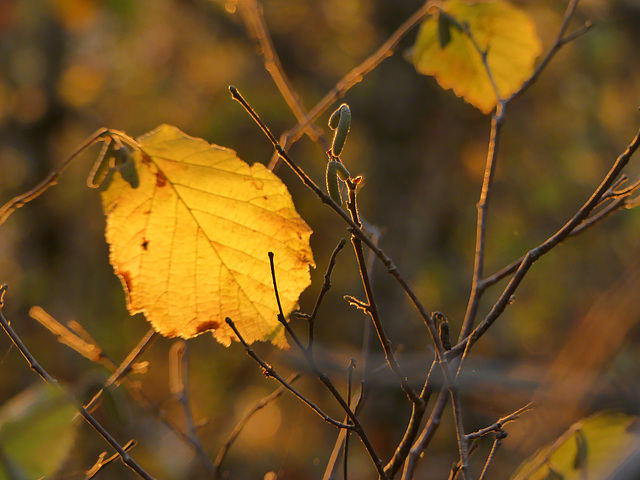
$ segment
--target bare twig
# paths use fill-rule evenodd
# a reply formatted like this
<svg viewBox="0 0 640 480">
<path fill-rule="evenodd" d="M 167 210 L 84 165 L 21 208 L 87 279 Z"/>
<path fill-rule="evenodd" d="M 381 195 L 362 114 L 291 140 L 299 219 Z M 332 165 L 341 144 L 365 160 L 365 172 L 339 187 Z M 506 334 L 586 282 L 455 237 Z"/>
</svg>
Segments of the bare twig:
<svg viewBox="0 0 640 480">
<path fill-rule="evenodd" d="M 138 475 L 146 480 L 153 480 L 153 477 L 146 472 L 142 467 L 138 465 L 124 449 L 111 435 L 82 405 L 78 400 L 69 393 L 52 377 L 47 372 L 36 360 L 10 325 L 2 313 L 1 309 L 4 304 L 4 295 L 8 286 L 5 284 L 0 287 L 0 323 L 7 334 L 29 364 L 30 368 L 40 376 L 45 382 L 53 385 L 61 391 L 69 400 L 74 406 L 78 412 L 116 451 L 124 463 Z"/>
<path fill-rule="evenodd" d="M 193 416 L 188 395 L 189 384 L 188 367 L 188 343 L 184 340 L 178 340 L 172 346 L 170 350 L 170 383 L 171 391 L 180 403 L 184 412 L 186 429 L 187 434 L 194 449 L 202 464 L 207 470 L 210 476 L 215 475 L 215 469 L 196 433 L 196 428 L 193 420 Z"/>
<path fill-rule="evenodd" d="M 262 13 L 262 7 L 257 0 L 240 0 L 238 4 L 238 9 L 249 32 L 259 43 L 261 52 L 264 58 L 265 68 L 271 76 L 282 96 L 299 123 L 306 123 L 306 111 L 299 97 L 292 87 L 276 52 Z M 322 149 L 326 151 L 328 147 L 327 141 L 323 139 L 323 133 L 321 129 L 312 124 L 307 123 L 303 130 L 314 142 L 322 138 Z"/>
<path fill-rule="evenodd" d="M 579 0 L 570 0 L 564 14 L 563 21 L 553 45 L 539 64 L 531 76 L 523 84 L 518 90 L 505 100 L 505 104 L 509 104 L 514 100 L 519 97 L 533 85 L 555 55 L 564 45 L 578 37 L 579 35 L 571 34 L 565 38 L 566 31 L 577 7 Z M 587 31 L 588 30 L 580 31 L 580 35 Z"/>
<path fill-rule="evenodd" d="M 452 465 L 451 471 L 448 480 L 454 480 L 458 477 L 458 473 L 460 473 L 462 465 L 462 461 L 460 459 L 456 464 Z M 478 442 L 477 440 L 470 443 L 469 448 L 469 456 L 470 456 L 474 453 L 478 446 Z"/>
<path fill-rule="evenodd" d="M 432 363 L 424 383 L 420 396 L 422 400 L 421 404 L 414 403 L 412 407 L 412 413 L 403 437 L 391 459 L 385 467 L 385 470 L 391 479 L 393 478 L 399 470 L 410 452 L 411 446 L 415 440 L 419 430 L 426 408 L 428 402 L 433 389 L 430 382 L 432 373 L 437 362 L 435 359 Z"/>
<path fill-rule="evenodd" d="M 325 413 L 314 403 L 299 392 L 283 378 L 268 364 L 264 361 L 251 349 L 249 345 L 240 334 L 232 320 L 227 317 L 225 321 L 235 333 L 239 340 L 243 345 L 248 355 L 252 357 L 262 368 L 266 376 L 275 378 L 278 382 L 297 397 L 314 411 L 328 423 L 336 427 L 346 429 L 354 429 L 354 426 L 349 424 L 338 422 Z"/>
<path fill-rule="evenodd" d="M 286 321 L 280 303 L 274 263 L 274 254 L 269 251 L 269 256 L 273 282 L 273 286 L 279 310 L 278 319 L 292 338 L 304 356 L 312 370 L 319 380 L 323 383 L 345 412 L 352 425 L 352 429 L 357 433 L 371 458 L 381 478 L 386 479 L 386 475 L 383 469 L 382 461 L 378 456 L 373 447 L 355 413 L 351 408 L 349 404 L 342 396 L 327 375 L 319 369 L 313 358 L 312 353 L 304 347 L 289 324 Z"/>
<path fill-rule="evenodd" d="M 337 99 L 342 97 L 352 87 L 361 81 L 365 76 L 376 68 L 382 61 L 391 56 L 404 36 L 423 20 L 436 3 L 432 0 L 427 0 L 418 10 L 400 25 L 396 31 L 370 56 L 340 79 L 332 89 L 315 105 L 302 122 L 283 134 L 280 141 L 286 150 L 301 137 L 306 127 L 313 122 L 329 108 Z M 269 165 L 269 169 L 274 169 L 279 161 L 279 157 L 274 155 Z"/>
<path fill-rule="evenodd" d="M 349 225 L 351 233 L 361 239 L 375 254 L 385 266 L 389 274 L 393 276 L 407 294 L 427 326 L 439 356 L 445 353 L 439 341 L 437 331 L 433 320 L 390 258 L 367 236 L 359 225 L 354 222 L 346 212 L 316 185 L 313 181 L 291 158 L 278 142 L 269 129 L 235 87 L 229 86 L 230 91 L 233 98 L 241 104 L 259 126 L 272 143 L 275 150 L 306 186 L 316 194 L 322 202 L 326 204 L 333 210 Z"/>
<path fill-rule="evenodd" d="M 398 379 L 402 389 L 412 403 L 417 404 L 423 404 L 422 399 L 413 391 L 401 369 L 394 355 L 390 340 L 387 336 L 380 318 L 370 281 L 361 241 L 357 236 L 352 235 L 351 239 L 357 260 L 362 283 L 367 297 L 368 306 L 366 310 L 372 321 L 379 339 L 381 345 L 385 354 L 385 358 L 391 370 Z M 348 206 L 353 222 L 360 225 L 357 209 L 356 192 L 357 191 L 356 184 L 350 180 L 346 180 L 349 190 L 349 201 Z"/>
<path fill-rule="evenodd" d="M 461 341 L 447 353 L 447 358 L 453 358 L 465 351 L 479 339 L 503 312 L 524 277 L 532 265 L 541 257 L 569 236 L 573 230 L 585 221 L 624 168 L 640 145 L 640 130 L 624 152 L 619 156 L 601 183 L 591 196 L 573 217 L 553 235 L 540 245 L 530 250 L 524 257 L 513 276 L 501 295 L 485 318 L 470 335 Z"/>
<path fill-rule="evenodd" d="M 430 443 L 441 422 L 442 415 L 448 399 L 449 395 L 446 389 L 442 389 L 440 393 L 425 427 L 417 441 L 412 447 L 405 463 L 402 480 L 411 480 L 414 476 L 418 461 Z"/>
<path fill-rule="evenodd" d="M 311 314 L 308 319 L 309 327 L 308 350 L 312 353 L 314 338 L 314 330 L 315 320 L 322 301 L 325 295 L 331 287 L 331 276 L 333 269 L 335 266 L 338 253 L 343 249 L 346 243 L 346 239 L 342 239 L 332 252 L 328 266 L 324 276 L 324 281 Z"/>
<path fill-rule="evenodd" d="M 485 477 L 489 467 L 491 463 L 494 458 L 498 448 L 502 443 L 503 439 L 506 438 L 507 434 L 505 431 L 501 430 L 496 432 L 493 444 L 484 466 L 484 467 L 478 480 L 483 480 Z"/>
<path fill-rule="evenodd" d="M 532 409 L 532 403 L 529 403 L 509 415 L 501 418 L 493 424 L 489 426 L 475 432 L 466 435 L 468 440 L 472 440 L 483 436 L 492 432 L 496 433 L 503 429 L 504 425 L 519 418 L 522 414 L 527 412 Z"/>
<path fill-rule="evenodd" d="M 96 476 L 104 467 L 111 463 L 115 460 L 119 458 L 119 456 L 117 453 L 110 456 L 106 458 L 107 452 L 102 452 L 99 457 L 96 463 L 87 471 L 85 476 L 85 480 L 90 480 Z M 134 447 L 138 443 L 134 440 L 131 440 L 123 446 L 123 450 L 128 451 Z"/>
<path fill-rule="evenodd" d="M 460 334 L 459 340 L 467 336 L 472 328 L 483 291 L 481 281 L 483 274 L 485 239 L 486 235 L 487 215 L 493 177 L 496 169 L 498 146 L 504 118 L 504 110 L 502 104 L 499 104 L 497 110 L 492 119 L 491 134 L 487 156 L 484 178 L 481 190 L 480 199 L 477 205 L 477 216 L 476 243 L 474 259 L 474 266 L 471 291 L 468 304 Z M 459 364 L 458 375 L 462 365 Z"/>
<path fill-rule="evenodd" d="M 270 394 L 257 402 L 249 409 L 242 419 L 238 422 L 220 450 L 214 464 L 215 474 L 215 478 L 218 479 L 222 478 L 222 464 L 229 450 L 237 438 L 253 416 L 255 414 L 266 406 L 280 397 L 287 389 L 283 384 Z M 285 381 L 290 385 L 299 379 L 300 375 L 298 374 L 293 374 Z"/>
<path fill-rule="evenodd" d="M 352 358 L 349 365 L 348 370 L 348 384 L 347 401 L 348 405 L 351 405 L 352 393 L 352 385 L 353 371 L 356 365 L 356 360 Z M 344 480 L 347 480 L 348 476 L 348 452 L 350 432 L 346 431 L 346 436 L 344 442 L 344 453 L 343 458 L 344 472 Z"/>
</svg>

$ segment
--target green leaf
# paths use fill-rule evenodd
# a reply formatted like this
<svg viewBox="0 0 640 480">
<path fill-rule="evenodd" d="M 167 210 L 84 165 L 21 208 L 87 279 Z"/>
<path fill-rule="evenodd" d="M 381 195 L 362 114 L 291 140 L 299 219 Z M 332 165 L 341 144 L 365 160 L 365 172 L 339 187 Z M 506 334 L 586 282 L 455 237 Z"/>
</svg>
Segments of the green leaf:
<svg viewBox="0 0 640 480">
<path fill-rule="evenodd" d="M 585 478 L 596 479 L 607 478 L 625 458 L 640 448 L 640 433 L 638 429 L 638 418 L 618 413 L 600 413 L 579 421 L 553 443 L 541 449 L 522 463 L 510 480 L 540 480 L 562 478 L 569 480 L 581 480 Z"/>
<path fill-rule="evenodd" d="M 34 479 L 53 476 L 68 456 L 74 443 L 78 422 L 73 419 L 77 411 L 58 387 L 42 384 L 27 389 L 11 399 L 0 408 L 0 447 L 8 465 L 0 465 L 0 480 L 17 477 L 19 478 Z M 12 476 L 7 475 L 7 468 L 12 472 Z"/>
</svg>

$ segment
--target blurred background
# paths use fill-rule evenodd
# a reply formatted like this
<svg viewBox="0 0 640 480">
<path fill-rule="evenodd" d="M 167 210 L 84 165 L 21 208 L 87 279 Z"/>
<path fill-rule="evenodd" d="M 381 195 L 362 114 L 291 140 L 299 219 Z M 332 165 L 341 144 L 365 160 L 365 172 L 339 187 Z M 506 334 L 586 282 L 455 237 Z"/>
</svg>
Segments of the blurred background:
<svg viewBox="0 0 640 480">
<path fill-rule="evenodd" d="M 228 91 L 235 84 L 278 136 L 297 123 L 265 68 L 260 48 L 248 32 L 234 0 L 3 0 L 0 4 L 0 205 L 35 185 L 103 125 L 137 136 L 167 122 L 187 133 L 233 149 L 248 163 L 269 163 L 273 148 Z M 606 408 L 637 414 L 640 397 L 639 347 L 640 211 L 621 211 L 592 230 L 566 242 L 536 263 L 503 316 L 474 348 L 461 380 L 467 432 L 477 430 L 537 398 L 540 408 L 513 426 L 491 469 L 492 478 L 506 478 L 531 450 L 586 414 Z M 415 38 L 416 28 L 402 40 L 396 52 L 344 96 L 353 113 L 352 129 L 342 157 L 352 174 L 364 175 L 359 202 L 361 215 L 381 233 L 380 245 L 413 287 L 426 309 L 445 312 L 457 337 L 469 295 L 475 239 L 476 205 L 484 169 L 491 120 L 429 78 L 419 75 L 405 57 Z M 539 81 L 508 110 L 488 224 L 486 274 L 492 274 L 550 236 L 577 211 L 636 133 L 640 119 L 640 65 L 636 60 L 640 39 L 640 5 L 634 0 L 583 0 L 570 31 L 591 20 L 596 28 L 561 50 Z M 11 216 L 0 228 L 0 282 L 9 284 L 4 314 L 45 369 L 78 393 L 106 379 L 109 373 L 60 343 L 28 314 L 30 307 L 39 305 L 61 322 L 78 321 L 116 362 L 120 362 L 150 328 L 143 316 L 129 317 L 122 289 L 109 264 L 99 195 L 84 184 L 99 149 L 95 146 L 71 164 L 56 186 Z M 264 17 L 284 69 L 303 104 L 310 110 L 339 79 L 373 53 L 423 2 L 372 0 L 263 0 Z M 322 478 L 337 432 L 287 393 L 254 417 L 229 453 L 224 470 L 228 478 L 313 478 Z M 206 334 L 189 342 L 190 398 L 204 448 L 213 460 L 229 433 L 253 403 L 277 388 L 236 343 L 226 350 Z M 114 408 L 100 408 L 95 415 L 121 440 L 138 439 L 132 455 L 150 474 L 163 479 L 205 478 L 206 472 L 188 444 L 118 389 Z M 364 298 L 352 250 L 341 252 L 317 324 L 317 359 L 341 391 L 346 391 L 347 367 L 354 357 L 361 373 L 365 316 L 345 303 L 343 294 Z M 415 388 L 419 389 L 434 355 L 426 329 L 404 293 L 377 262 L 372 275 L 382 317 L 401 364 Z M 373 345 L 371 365 L 377 371 L 361 418 L 376 448 L 386 462 L 401 438 L 411 409 L 385 365 L 379 346 Z M 312 272 L 313 283 L 299 301 L 302 312 L 311 312 L 332 250 L 348 234 L 343 223 L 283 166 L 277 170 L 290 189 L 299 212 L 314 231 L 311 241 L 318 268 Z M 159 339 L 142 358 L 150 363 L 147 373 L 133 377 L 176 423 L 183 425 L 182 408 L 172 396 L 167 379 L 170 339 Z M 0 404 L 40 381 L 4 335 L 0 337 Z M 458 455 L 450 408 L 415 478 L 445 478 Z M 80 425 L 71 457 L 66 460 L 56 478 L 81 478 L 107 446 L 87 425 Z M 546 52 L 560 27 L 566 1 L 515 2 L 533 17 Z M 326 157 L 321 146 L 304 137 L 290 149 L 291 155 L 317 183 L 323 185 Z M 283 375 L 306 370 L 296 350 L 284 352 L 259 344 L 255 349 Z M 342 418 L 341 410 L 312 376 L 305 374 L 296 385 L 335 418 Z M 373 478 L 375 469 L 355 438 L 350 448 L 350 479 Z M 117 461 L 100 473 L 98 478 L 137 478 Z M 487 292 L 479 316 L 486 314 L 506 283 L 502 281 Z M 486 438 L 471 464 L 479 472 L 492 442 Z M 334 106 L 316 122 L 329 138 L 326 122 Z M 627 169 L 632 179 L 640 173 L 638 158 Z M 301 333 L 305 325 L 292 320 Z"/>
</svg>

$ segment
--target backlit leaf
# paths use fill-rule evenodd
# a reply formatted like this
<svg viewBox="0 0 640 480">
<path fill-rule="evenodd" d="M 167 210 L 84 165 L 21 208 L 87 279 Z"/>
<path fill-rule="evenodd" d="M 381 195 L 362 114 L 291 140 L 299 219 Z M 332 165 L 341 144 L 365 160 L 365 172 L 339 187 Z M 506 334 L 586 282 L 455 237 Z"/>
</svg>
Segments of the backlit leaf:
<svg viewBox="0 0 640 480">
<path fill-rule="evenodd" d="M 608 478 L 631 454 L 640 452 L 640 434 L 638 418 L 616 413 L 599 413 L 578 422 L 552 444 L 541 449 L 521 464 L 510 480 L 543 480 L 549 478 L 563 478 L 567 480 L 581 480 L 585 478 L 598 479 Z"/>
<path fill-rule="evenodd" d="M 488 52 L 487 61 L 501 97 L 506 98 L 516 91 L 533 72 L 535 59 L 540 55 L 542 48 L 533 23 L 527 14 L 502 1 L 468 2 L 450 0 L 443 3 L 442 8 L 446 16 L 439 19 L 437 15 L 428 17 L 422 24 L 413 51 L 412 60 L 419 73 L 433 76 L 444 89 L 453 89 L 454 93 L 483 112 L 490 113 L 497 103 L 497 97 L 479 53 L 466 33 L 461 28 L 452 28 L 453 25 L 467 25 L 473 37 L 481 49 Z M 447 42 L 443 42 L 442 18 L 447 18 Z"/>
<path fill-rule="evenodd" d="M 189 338 L 211 329 L 216 339 L 227 346 L 235 336 L 225 322 L 225 317 L 231 317 L 246 341 L 267 340 L 281 347 L 287 346 L 282 326 L 277 319 L 278 312 L 272 281 L 268 252 L 274 252 L 278 288 L 285 316 L 294 309 L 300 294 L 310 283 L 309 267 L 314 264 L 309 242 L 311 230 L 296 212 L 290 195 L 282 181 L 260 163 L 250 167 L 236 156 L 234 151 L 188 136 L 174 127 L 164 125 L 138 139 L 142 150 L 131 153 L 138 176 L 138 187 L 134 188 L 117 174 L 102 196 L 107 220 L 106 238 L 110 246 L 110 260 L 127 293 L 130 314 L 143 312 L 156 330 L 165 336 Z"/>
</svg>

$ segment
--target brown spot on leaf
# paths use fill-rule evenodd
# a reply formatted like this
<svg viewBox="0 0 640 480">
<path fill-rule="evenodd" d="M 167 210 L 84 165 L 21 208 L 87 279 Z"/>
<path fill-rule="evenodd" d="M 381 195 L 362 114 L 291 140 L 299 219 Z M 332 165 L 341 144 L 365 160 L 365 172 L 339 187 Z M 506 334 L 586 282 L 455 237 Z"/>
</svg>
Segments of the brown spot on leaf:
<svg viewBox="0 0 640 480">
<path fill-rule="evenodd" d="M 156 182 L 156 186 L 159 188 L 161 188 L 165 186 L 167 182 L 167 179 L 165 175 L 160 171 L 159 170 L 156 174 L 157 179 Z"/>
<path fill-rule="evenodd" d="M 142 163 L 147 164 L 145 165 L 149 165 L 151 164 L 151 160 L 149 156 L 143 152 L 142 153 Z"/>
<path fill-rule="evenodd" d="M 118 274 L 127 292 L 128 295 L 132 290 L 131 280 L 131 276 L 130 272 L 126 271 L 118 271 Z"/>
<path fill-rule="evenodd" d="M 144 240 L 141 245 L 142 247 L 145 251 L 148 250 L 149 241 L 148 240 Z"/>
<path fill-rule="evenodd" d="M 200 324 L 196 327 L 197 334 L 203 333 L 204 332 L 208 330 L 214 330 L 218 328 L 219 328 L 219 323 L 214 321 L 208 321 Z"/>
</svg>

